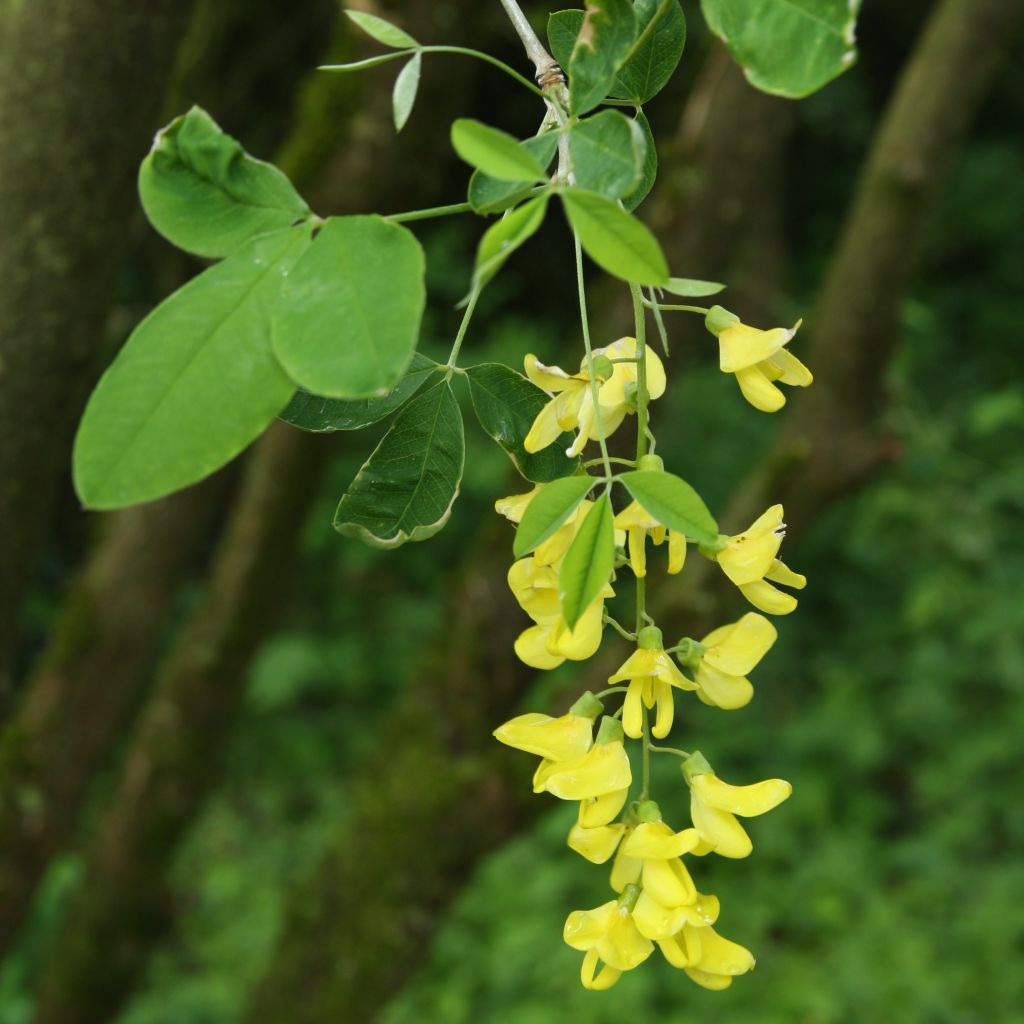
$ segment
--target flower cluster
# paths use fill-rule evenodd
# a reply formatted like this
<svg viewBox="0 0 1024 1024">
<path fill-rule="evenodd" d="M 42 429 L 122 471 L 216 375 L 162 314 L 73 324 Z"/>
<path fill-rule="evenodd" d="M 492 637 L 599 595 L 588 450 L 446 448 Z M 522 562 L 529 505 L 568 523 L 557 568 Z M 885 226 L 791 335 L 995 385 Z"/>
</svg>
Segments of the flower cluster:
<svg viewBox="0 0 1024 1024">
<path fill-rule="evenodd" d="M 659 949 L 667 962 L 707 989 L 724 989 L 755 965 L 750 951 L 717 933 L 719 898 L 699 892 L 690 873 L 691 859 L 711 854 L 742 859 L 752 852 L 752 841 L 737 818 L 761 815 L 789 797 L 791 786 L 778 778 L 740 787 L 721 781 L 703 754 L 654 745 L 673 731 L 677 693 L 692 693 L 702 704 L 729 711 L 744 707 L 754 696 L 749 676 L 777 639 L 776 628 L 764 614 L 783 615 L 793 611 L 806 580 L 778 558 L 785 533 L 782 505 L 773 505 L 740 534 L 720 534 L 696 491 L 664 470 L 661 459 L 647 452 L 648 433 L 644 416 L 632 471 L 614 476 L 604 443 L 630 413 L 642 411 L 665 391 L 665 370 L 655 354 L 631 337 L 590 353 L 574 376 L 526 356 L 526 375 L 549 395 L 524 442 L 528 452 L 540 451 L 569 429 L 578 433 L 567 454 L 578 455 L 590 440 L 601 440 L 604 472 L 580 485 L 537 484 L 530 492 L 499 499 L 495 508 L 528 537 L 507 578 L 515 599 L 532 621 L 514 643 L 518 658 L 543 670 L 596 655 L 607 623 L 634 646 L 599 694 L 587 692 L 559 717 L 528 712 L 495 729 L 497 740 L 540 758 L 533 777 L 533 791 L 576 803 L 579 811 L 566 839 L 569 848 L 596 865 L 610 862 L 611 899 L 594 909 L 572 911 L 565 922 L 564 941 L 584 954 L 580 977 L 586 989 L 607 989 Z M 645 604 L 648 542 L 668 545 L 667 572 L 682 572 L 690 543 L 717 565 L 754 609 L 696 639 L 685 636 L 668 645 Z M 745 397 L 758 408 L 774 412 L 784 401 L 774 382 L 808 385 L 811 374 L 784 347 L 797 330 L 758 331 L 716 306 L 706 320 L 719 341 L 722 370 L 735 374 Z M 650 753 L 676 755 L 689 796 L 690 825 L 674 832 L 651 797 Z M 637 618 L 632 631 L 613 619 L 606 608 L 627 567 L 637 582 Z M 636 781 L 627 742 L 641 741 L 642 777 Z M 622 483 L 629 497 L 612 511 L 612 485 Z M 606 714 L 609 697 L 619 705 Z"/>
</svg>

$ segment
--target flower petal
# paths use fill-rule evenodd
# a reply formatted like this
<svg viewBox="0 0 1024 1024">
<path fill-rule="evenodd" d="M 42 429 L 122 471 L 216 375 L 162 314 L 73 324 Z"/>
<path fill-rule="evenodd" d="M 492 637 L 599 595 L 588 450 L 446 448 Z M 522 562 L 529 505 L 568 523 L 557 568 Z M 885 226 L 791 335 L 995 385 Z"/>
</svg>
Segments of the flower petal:
<svg viewBox="0 0 1024 1024">
<path fill-rule="evenodd" d="M 567 844 L 570 848 L 594 864 L 602 864 L 609 860 L 615 852 L 625 830 L 625 825 L 620 823 L 613 825 L 606 824 L 586 829 L 578 823 L 573 826 L 568 835 Z"/>
<path fill-rule="evenodd" d="M 771 622 L 763 616 L 749 611 L 734 623 L 717 629 L 704 638 L 702 643 L 705 648 L 702 663 L 730 676 L 744 676 L 753 670 L 777 639 L 777 631 Z"/>
<path fill-rule="evenodd" d="M 642 872 L 643 888 L 660 904 L 668 908 L 692 904 L 696 898 L 696 889 L 682 861 L 677 858 L 672 860 L 654 859 L 644 859 Z"/>
<path fill-rule="evenodd" d="M 514 651 L 516 655 L 524 664 L 539 670 L 549 670 L 557 667 L 565 661 L 565 657 L 551 654 L 548 649 L 548 640 L 549 630 L 537 625 L 529 628 L 519 635 L 514 644 Z"/>
<path fill-rule="evenodd" d="M 693 824 L 703 839 L 711 845 L 715 853 L 728 858 L 741 859 L 749 856 L 752 850 L 752 843 L 742 826 L 730 812 L 708 806 L 700 798 L 691 781 L 691 815 Z"/>
<path fill-rule="evenodd" d="M 729 373 L 736 373 L 750 367 L 774 355 L 789 341 L 795 332 L 782 328 L 763 330 L 739 323 L 720 332 L 718 336 L 719 344 L 720 370 Z"/>
<path fill-rule="evenodd" d="M 695 829 L 689 828 L 675 834 L 665 822 L 640 823 L 632 832 L 623 845 L 623 853 L 628 856 L 643 859 L 655 859 L 670 860 L 692 851 L 699 841 L 699 837 Z"/>
<path fill-rule="evenodd" d="M 628 789 L 622 789 L 580 802 L 578 823 L 585 828 L 592 828 L 610 823 L 617 817 L 625 803 L 628 796 Z"/>
<path fill-rule="evenodd" d="M 628 788 L 632 780 L 629 760 L 621 741 L 606 744 L 598 743 L 585 755 L 575 760 L 555 763 L 543 781 L 543 788 L 557 797 L 568 800 L 583 800 Z"/>
<path fill-rule="evenodd" d="M 700 690 L 700 695 L 708 704 L 727 710 L 739 709 L 749 703 L 753 695 L 753 686 L 746 677 L 728 675 L 708 665 L 705 660 L 696 670 L 695 677 Z"/>
<path fill-rule="evenodd" d="M 592 910 L 574 911 L 569 914 L 564 925 L 563 934 L 564 941 L 573 948 L 582 951 L 593 949 L 608 931 L 612 923 L 612 916 L 617 913 L 618 907 L 616 900 L 611 900 Z"/>
<path fill-rule="evenodd" d="M 555 761 L 569 760 L 581 757 L 592 747 L 593 723 L 591 719 L 578 715 L 568 714 L 555 718 L 540 713 L 529 713 L 515 718 L 502 725 L 492 733 L 501 743 Z"/>
<path fill-rule="evenodd" d="M 744 786 L 735 786 L 724 782 L 712 773 L 706 772 L 690 778 L 691 791 L 707 806 L 747 817 L 760 815 L 775 808 L 792 794 L 792 785 L 783 779 L 771 779 Z"/>
<path fill-rule="evenodd" d="M 765 579 L 762 579 L 739 585 L 739 589 L 747 600 L 755 607 L 768 614 L 783 615 L 791 613 L 797 606 L 798 602 L 796 598 L 791 595 L 779 590 Z"/>
<path fill-rule="evenodd" d="M 748 403 L 761 411 L 772 413 L 777 411 L 785 405 L 786 399 L 782 391 L 773 383 L 759 366 L 753 366 L 748 368 L 736 371 L 735 376 L 741 392 Z"/>
</svg>

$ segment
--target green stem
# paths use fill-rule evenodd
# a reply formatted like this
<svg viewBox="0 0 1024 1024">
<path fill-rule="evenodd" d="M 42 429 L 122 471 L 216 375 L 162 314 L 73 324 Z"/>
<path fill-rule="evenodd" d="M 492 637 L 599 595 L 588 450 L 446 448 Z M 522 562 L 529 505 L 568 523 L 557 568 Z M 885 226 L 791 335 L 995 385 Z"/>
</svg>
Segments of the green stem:
<svg viewBox="0 0 1024 1024">
<path fill-rule="evenodd" d="M 594 695 L 598 700 L 611 695 L 625 692 L 628 687 L 625 685 L 620 686 L 612 686 Z"/>
<path fill-rule="evenodd" d="M 648 290 L 648 298 L 643 304 L 652 310 L 662 347 L 666 357 L 669 358 L 669 346 L 667 333 L 659 306 L 654 297 L 654 289 L 653 287 Z"/>
<path fill-rule="evenodd" d="M 456 361 L 474 312 L 481 289 L 479 283 L 474 283 L 463 317 L 446 364 L 449 378 L 457 370 Z"/>
<path fill-rule="evenodd" d="M 546 102 L 550 99 L 539 87 L 508 65 L 486 53 L 472 49 L 456 46 L 433 45 L 420 47 L 422 53 L 448 53 L 469 56 L 482 60 L 501 70 Z"/>
<path fill-rule="evenodd" d="M 649 747 L 650 751 L 668 753 L 685 759 L 691 757 L 690 753 L 677 748 L 658 746 L 651 744 Z"/>
<path fill-rule="evenodd" d="M 578 235 L 573 232 L 581 327 L 585 349 L 591 399 L 594 407 L 594 415 L 602 461 L 609 486 L 612 478 L 611 460 L 608 451 L 599 401 L 599 388 L 594 367 L 594 358 L 591 345 L 584 282 L 581 244 Z"/>
<path fill-rule="evenodd" d="M 619 457 L 610 456 L 608 461 L 612 463 L 624 465 L 635 469 L 635 460 Z M 583 463 L 583 468 L 590 468 L 596 465 L 604 465 L 604 458 L 595 458 L 597 459 L 588 460 Z"/>
<path fill-rule="evenodd" d="M 709 312 L 709 308 L 691 305 L 675 304 L 668 304 L 656 303 L 643 299 L 642 302 L 645 307 L 662 311 L 681 311 L 692 312 L 705 315 Z"/>
<path fill-rule="evenodd" d="M 458 203 L 386 215 L 384 219 L 396 223 L 408 222 L 429 219 L 467 212 L 472 212 L 472 205 L 468 202 Z"/>
<path fill-rule="evenodd" d="M 603 620 L 604 623 L 609 625 L 625 639 L 631 642 L 635 642 L 636 638 L 636 634 L 628 632 L 617 620 L 606 614 Z"/>
</svg>

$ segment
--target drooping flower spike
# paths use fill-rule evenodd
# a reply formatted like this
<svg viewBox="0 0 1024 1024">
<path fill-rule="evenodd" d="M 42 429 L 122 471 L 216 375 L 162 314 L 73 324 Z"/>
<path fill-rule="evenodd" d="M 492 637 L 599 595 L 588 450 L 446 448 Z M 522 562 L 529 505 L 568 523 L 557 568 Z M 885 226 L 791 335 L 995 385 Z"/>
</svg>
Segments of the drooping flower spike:
<svg viewBox="0 0 1024 1024">
<path fill-rule="evenodd" d="M 734 374 L 744 397 L 753 407 L 766 412 L 776 412 L 784 406 L 786 398 L 775 382 L 793 386 L 808 387 L 814 380 L 809 369 L 785 347 L 796 334 L 800 326 L 799 320 L 791 329 L 779 328 L 763 330 L 743 324 L 737 316 L 720 306 L 712 306 L 706 317 L 706 326 L 719 340 L 720 370 Z"/>
</svg>

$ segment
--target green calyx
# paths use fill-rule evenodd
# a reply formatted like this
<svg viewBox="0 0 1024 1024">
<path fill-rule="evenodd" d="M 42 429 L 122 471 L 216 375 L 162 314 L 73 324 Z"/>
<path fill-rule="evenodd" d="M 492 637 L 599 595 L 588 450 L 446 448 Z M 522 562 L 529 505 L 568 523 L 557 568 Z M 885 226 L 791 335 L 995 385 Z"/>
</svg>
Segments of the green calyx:
<svg viewBox="0 0 1024 1024">
<path fill-rule="evenodd" d="M 719 534 L 718 538 L 713 542 L 707 542 L 699 543 L 698 548 L 701 554 L 710 559 L 714 560 L 719 552 L 725 549 L 728 545 L 729 539 L 727 535 Z"/>
<path fill-rule="evenodd" d="M 662 820 L 659 806 L 654 800 L 647 800 L 640 804 L 636 812 L 638 820 L 642 823 L 656 823 Z"/>
<path fill-rule="evenodd" d="M 740 318 L 723 307 L 715 304 L 709 310 L 705 317 L 705 324 L 709 331 L 716 337 L 723 331 L 741 323 Z"/>
<path fill-rule="evenodd" d="M 638 461 L 637 466 L 637 470 L 654 471 L 664 471 L 664 463 L 661 457 L 655 454 L 645 454 Z"/>
<path fill-rule="evenodd" d="M 609 716 L 605 716 L 601 721 L 597 737 L 597 742 L 603 744 L 608 744 L 616 742 L 622 742 L 624 735 L 623 727 L 618 720 Z"/>
<path fill-rule="evenodd" d="M 573 704 L 569 710 L 570 714 L 580 717 L 588 718 L 592 720 L 596 719 L 603 711 L 603 704 L 592 692 L 588 690 Z"/>
<path fill-rule="evenodd" d="M 710 764 L 701 752 L 696 751 L 680 764 L 681 770 L 688 783 L 695 776 L 712 772 L 712 768 Z"/>
<path fill-rule="evenodd" d="M 683 638 L 677 646 L 675 657 L 681 666 L 691 668 L 698 668 L 706 649 L 703 644 L 690 638 Z"/>
<path fill-rule="evenodd" d="M 625 383 L 623 391 L 624 399 L 627 409 L 632 412 L 637 412 L 637 402 L 638 386 L 636 381 L 629 380 Z"/>
<path fill-rule="evenodd" d="M 638 648 L 646 650 L 654 650 L 663 649 L 663 635 L 661 630 L 655 626 L 647 626 L 640 630 L 637 638 Z"/>
<path fill-rule="evenodd" d="M 614 372 L 614 365 L 609 357 L 602 355 L 597 355 L 593 357 L 592 365 L 594 378 L 603 381 L 609 380 Z"/>
</svg>

